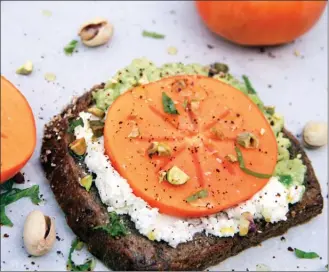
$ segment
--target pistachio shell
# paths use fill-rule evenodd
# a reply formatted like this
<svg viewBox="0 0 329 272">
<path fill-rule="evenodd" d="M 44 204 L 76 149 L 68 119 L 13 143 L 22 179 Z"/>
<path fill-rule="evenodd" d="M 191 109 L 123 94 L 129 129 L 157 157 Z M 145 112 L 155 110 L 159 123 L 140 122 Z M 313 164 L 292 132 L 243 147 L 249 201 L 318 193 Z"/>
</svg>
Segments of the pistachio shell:
<svg viewBox="0 0 329 272">
<path fill-rule="evenodd" d="M 89 47 L 94 47 L 102 45 L 108 42 L 111 38 L 113 34 L 113 27 L 107 20 L 103 18 L 98 17 L 86 22 L 81 26 L 79 31 L 78 34 L 80 36 L 82 43 Z"/>
<path fill-rule="evenodd" d="M 51 218 L 44 215 L 41 211 L 33 211 L 27 216 L 24 227 L 23 238 L 26 251 L 30 254 L 34 256 L 41 256 L 45 254 L 50 251 L 54 244 L 56 235 L 55 228 L 55 221 Z"/>
</svg>

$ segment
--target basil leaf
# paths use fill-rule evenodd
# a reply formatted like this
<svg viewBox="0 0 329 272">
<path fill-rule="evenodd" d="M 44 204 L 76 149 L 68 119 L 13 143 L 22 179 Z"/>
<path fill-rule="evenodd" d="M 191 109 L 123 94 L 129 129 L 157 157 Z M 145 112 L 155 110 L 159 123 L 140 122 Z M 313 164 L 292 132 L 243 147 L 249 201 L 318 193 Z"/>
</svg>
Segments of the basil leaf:
<svg viewBox="0 0 329 272">
<path fill-rule="evenodd" d="M 266 174 L 255 172 L 245 167 L 244 159 L 243 158 L 242 153 L 239 147 L 237 147 L 236 145 L 235 150 L 237 154 L 237 158 L 239 163 L 240 169 L 244 172 L 249 175 L 255 176 L 255 177 L 264 179 L 269 178 L 273 177 L 272 176 L 271 174 Z"/>
<path fill-rule="evenodd" d="M 6 206 L 2 205 L 0 207 L 0 225 L 8 226 L 12 227 L 13 225 L 12 221 L 9 219 L 5 213 L 5 207 Z"/>
<path fill-rule="evenodd" d="M 291 175 L 279 175 L 278 178 L 279 176 L 279 180 L 283 185 L 287 186 L 291 185 L 291 184 L 293 180 Z"/>
<path fill-rule="evenodd" d="M 118 215 L 114 212 L 113 212 L 109 214 L 110 218 L 110 220 L 109 224 L 102 226 L 98 226 L 93 229 L 95 230 L 99 230 L 97 229 L 104 231 L 112 237 L 123 236 L 127 234 L 127 231 L 125 227 L 121 221 Z"/>
<path fill-rule="evenodd" d="M 37 185 L 33 185 L 32 187 L 24 189 L 20 189 L 14 188 L 10 191 L 0 195 L 1 197 L 1 205 L 6 206 L 20 199 L 25 197 L 29 197 L 31 200 L 33 204 L 37 204 L 41 202 L 41 200 L 39 197 L 39 186 Z"/>
<path fill-rule="evenodd" d="M 93 270 L 95 267 L 96 263 L 94 259 L 87 259 L 84 263 L 80 265 L 76 265 L 72 259 L 72 255 L 75 250 L 81 250 L 83 246 L 83 242 L 81 242 L 77 237 L 72 243 L 69 253 L 67 264 L 67 270 L 70 271 L 93 271 Z"/>
<path fill-rule="evenodd" d="M 76 47 L 78 43 L 78 41 L 77 40 L 73 40 L 65 46 L 64 49 L 65 54 L 70 55 L 74 52 L 74 50 Z"/>
<path fill-rule="evenodd" d="M 186 198 L 187 203 L 188 202 L 191 202 L 195 201 L 199 199 L 206 198 L 208 195 L 208 191 L 205 189 L 203 189 L 193 194 Z"/>
<path fill-rule="evenodd" d="M 14 180 L 13 178 L 6 181 L 6 182 L 0 185 L 0 190 L 8 191 L 11 190 L 14 184 Z"/>
<path fill-rule="evenodd" d="M 69 126 L 67 130 L 67 132 L 73 134 L 74 132 L 74 130 L 76 127 L 82 125 L 80 126 L 84 127 L 84 124 L 82 118 L 77 118 L 79 119 L 72 120 L 69 122 Z"/>
<path fill-rule="evenodd" d="M 171 114 L 179 114 L 172 99 L 164 92 L 162 92 L 162 101 L 163 107 L 165 112 Z"/>
<path fill-rule="evenodd" d="M 165 35 L 154 32 L 152 32 L 144 30 L 142 33 L 142 34 L 144 37 L 148 37 L 156 39 L 164 39 L 165 37 Z"/>
<path fill-rule="evenodd" d="M 39 197 L 39 188 L 38 184 L 33 186 L 25 189 L 12 188 L 4 193 L 0 194 L 1 201 L 0 208 L 0 224 L 3 225 L 9 226 L 13 226 L 13 224 L 10 219 L 9 219 L 5 213 L 5 206 L 6 206 L 20 199 L 25 197 L 29 197 L 31 199 L 32 203 L 37 204 L 41 202 L 41 200 Z"/>
<path fill-rule="evenodd" d="M 248 77 L 244 75 L 242 77 L 244 81 L 246 87 L 249 94 L 256 94 L 256 92 L 252 85 L 251 84 L 251 83 Z"/>
<path fill-rule="evenodd" d="M 313 252 L 307 252 L 300 250 L 296 248 L 295 249 L 295 254 L 298 258 L 307 259 L 312 259 L 317 258 L 320 256 L 317 253 Z"/>
</svg>

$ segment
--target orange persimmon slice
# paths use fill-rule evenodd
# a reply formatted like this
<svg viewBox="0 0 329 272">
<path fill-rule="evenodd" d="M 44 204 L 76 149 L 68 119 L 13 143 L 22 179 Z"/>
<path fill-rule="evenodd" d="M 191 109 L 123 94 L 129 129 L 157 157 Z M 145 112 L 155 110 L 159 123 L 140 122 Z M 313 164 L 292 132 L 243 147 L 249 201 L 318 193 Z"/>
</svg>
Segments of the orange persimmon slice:
<svg viewBox="0 0 329 272">
<path fill-rule="evenodd" d="M 0 180 L 2 184 L 20 171 L 32 155 L 36 144 L 36 128 L 33 113 L 25 97 L 20 93 L 18 89 L 2 76 L 1 77 L 1 176 Z"/>
<path fill-rule="evenodd" d="M 246 168 L 258 173 L 273 174 L 277 159 L 277 145 L 275 136 L 266 118 L 256 105 L 242 92 L 222 82 L 211 78 L 200 76 L 175 76 L 152 83 L 136 87 L 121 95 L 108 110 L 104 132 L 104 139 L 105 151 L 116 169 L 129 183 L 135 194 L 145 200 L 152 207 L 158 208 L 160 212 L 171 215 L 183 217 L 198 217 L 215 213 L 238 204 L 250 198 L 265 186 L 269 178 L 261 178 L 248 174 L 241 170 L 239 163 L 226 159 L 227 155 L 237 155 L 235 149 L 237 135 L 243 132 L 253 133 L 259 140 L 259 146 L 255 149 L 248 149 L 240 146 Z M 188 182 L 180 185 L 174 185 L 166 181 L 159 182 L 162 171 L 169 171 L 174 165 L 189 176 Z M 149 156 L 147 151 L 153 142 L 163 143 L 170 147 L 171 152 L 169 156 Z M 163 93 L 171 99 L 178 114 L 166 113 L 163 103 Z M 191 196 L 201 191 L 203 195 L 198 199 Z"/>
</svg>

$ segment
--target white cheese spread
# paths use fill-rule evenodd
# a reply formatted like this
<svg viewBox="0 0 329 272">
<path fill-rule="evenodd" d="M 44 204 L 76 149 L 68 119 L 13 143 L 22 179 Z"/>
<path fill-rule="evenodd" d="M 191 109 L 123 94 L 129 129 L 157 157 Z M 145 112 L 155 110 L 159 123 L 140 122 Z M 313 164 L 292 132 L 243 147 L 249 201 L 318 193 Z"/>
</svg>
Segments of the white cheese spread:
<svg viewBox="0 0 329 272">
<path fill-rule="evenodd" d="M 288 211 L 289 205 L 300 201 L 305 189 L 304 185 L 298 185 L 294 184 L 289 187 L 284 186 L 277 177 L 272 177 L 264 188 L 256 194 L 249 200 L 244 202 L 237 206 L 214 215 L 198 218 L 188 219 L 180 218 L 159 213 L 158 209 L 150 207 L 142 198 L 135 196 L 127 181 L 115 170 L 107 156 L 104 153 L 103 137 L 99 138 L 98 141 L 92 141 L 93 135 L 88 122 L 92 117 L 90 113 L 81 112 L 80 115 L 84 122 L 84 127 L 80 126 L 75 128 L 75 136 L 78 138 L 85 138 L 87 145 L 87 155 L 85 159 L 85 163 L 90 170 L 96 174 L 95 184 L 98 189 L 102 202 L 108 206 L 108 212 L 114 211 L 119 214 L 128 214 L 134 223 L 137 230 L 143 235 L 152 240 L 167 242 L 170 246 L 175 247 L 180 243 L 189 241 L 193 239 L 194 234 L 205 231 L 206 235 L 211 234 L 220 237 L 225 237 L 232 236 L 239 231 L 239 223 L 242 213 L 249 212 L 253 215 L 254 219 L 264 219 L 268 222 L 274 223 L 283 220 L 287 219 L 286 215 Z"/>
</svg>

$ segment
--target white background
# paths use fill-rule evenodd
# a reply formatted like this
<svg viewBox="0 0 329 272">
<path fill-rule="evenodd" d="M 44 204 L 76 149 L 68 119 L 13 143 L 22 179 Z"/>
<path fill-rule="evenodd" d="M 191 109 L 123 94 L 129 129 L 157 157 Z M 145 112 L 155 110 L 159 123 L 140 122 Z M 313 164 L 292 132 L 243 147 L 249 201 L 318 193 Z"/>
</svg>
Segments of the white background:
<svg viewBox="0 0 329 272">
<path fill-rule="evenodd" d="M 1 270 L 64 270 L 69 248 L 74 235 L 67 225 L 63 214 L 59 207 L 41 170 L 38 159 L 44 124 L 67 104 L 74 95 L 80 95 L 95 84 L 105 81 L 120 68 L 130 63 L 133 58 L 145 56 L 158 64 L 181 61 L 186 63 L 195 62 L 206 64 L 216 61 L 224 61 L 229 64 L 232 72 L 238 76 L 247 74 L 265 103 L 275 105 L 278 112 L 284 113 L 286 120 L 286 127 L 296 134 L 300 133 L 305 122 L 309 120 L 327 120 L 328 75 L 327 62 L 327 15 L 325 14 L 313 30 L 291 44 L 267 49 L 265 53 L 260 53 L 259 48 L 244 48 L 233 45 L 211 34 L 199 20 L 193 2 L 57 2 L 1 2 L 1 74 L 5 76 L 17 86 L 30 102 L 36 118 L 38 142 L 34 155 L 24 169 L 26 179 L 30 180 L 25 186 L 39 183 L 41 192 L 46 201 L 42 207 L 34 206 L 29 200 L 24 199 L 5 208 L 14 224 L 13 228 L 1 227 Z M 213 268 L 217 270 L 255 270 L 256 264 L 263 263 L 275 270 L 324 270 L 327 263 L 327 173 L 327 147 L 317 150 L 308 152 L 320 181 L 325 201 L 324 213 L 305 225 L 293 228 L 285 235 L 286 241 L 281 241 L 280 237 L 271 239 L 228 260 Z M 55 218 L 60 241 L 56 241 L 54 248 L 48 255 L 38 258 L 29 258 L 23 247 L 22 232 L 25 216 L 34 209 L 38 209 Z M 73 39 L 77 39 L 77 30 L 83 22 L 96 16 L 105 16 L 114 26 L 115 32 L 110 45 L 97 48 L 86 48 L 80 45 L 77 53 L 72 56 L 66 56 L 63 52 L 63 47 Z M 318 253 L 323 259 L 307 260 L 297 259 L 292 252 L 287 251 L 288 246 Z M 31 76 L 20 76 L 15 74 L 15 70 L 28 59 L 33 61 L 35 68 Z M 165 40 L 158 40 L 142 37 L 141 33 L 144 29 L 166 34 Z M 44 78 L 44 74 L 49 72 L 56 73 L 57 79 L 55 83 L 47 83 Z M 170 45 L 178 48 L 178 54 L 174 56 L 168 55 L 166 50 Z M 44 16 L 42 10 L 49 10 L 53 13 L 51 17 Z M 107 270 L 98 260 L 96 270 Z M 299 51 L 301 56 L 294 55 L 295 50 Z M 207 44 L 213 45 L 214 49 L 208 49 Z M 4 233 L 9 234 L 9 238 L 3 238 Z"/>
</svg>

